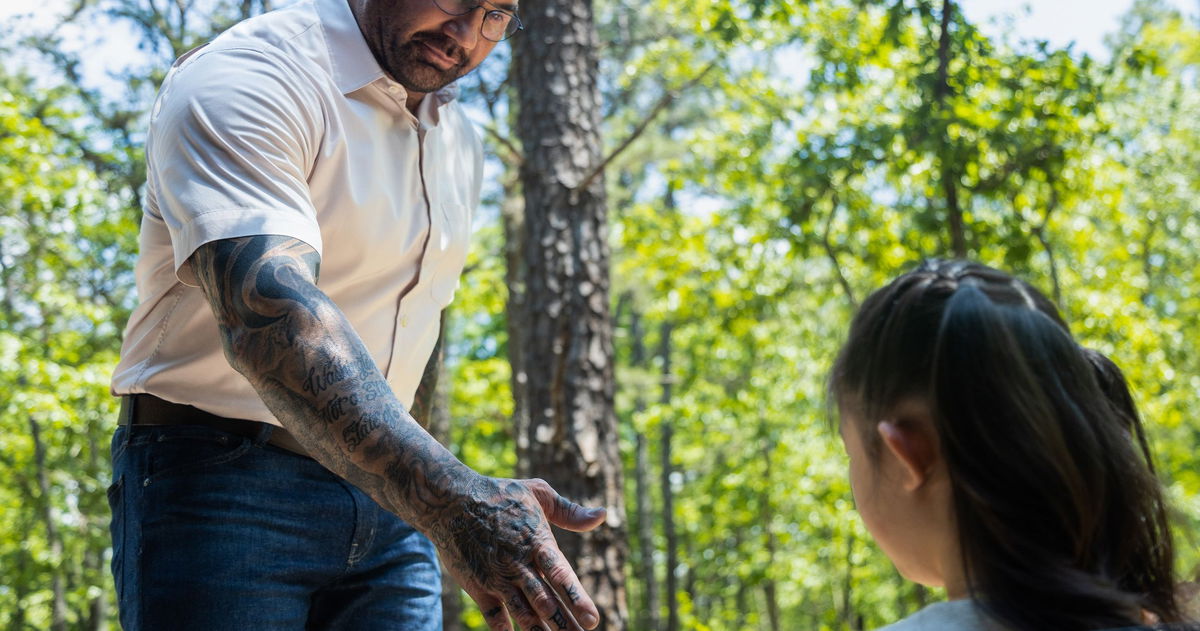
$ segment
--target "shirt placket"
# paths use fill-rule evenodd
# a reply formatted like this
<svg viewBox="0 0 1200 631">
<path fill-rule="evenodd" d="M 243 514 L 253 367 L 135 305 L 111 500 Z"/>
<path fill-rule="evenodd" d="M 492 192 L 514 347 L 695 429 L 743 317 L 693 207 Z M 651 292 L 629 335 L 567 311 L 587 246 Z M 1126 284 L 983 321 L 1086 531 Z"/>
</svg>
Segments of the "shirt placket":
<svg viewBox="0 0 1200 631">
<path fill-rule="evenodd" d="M 437 141 L 439 129 L 418 124 L 418 172 L 428 223 L 428 229 L 413 283 L 401 295 L 398 306 L 389 369 L 385 374 L 388 379 L 392 380 L 394 370 L 400 370 L 400 378 L 414 373 L 419 378 L 424 365 L 418 366 L 413 356 L 416 339 L 412 331 L 416 325 L 429 326 L 427 319 L 438 317 L 433 313 L 426 313 L 434 310 L 429 290 L 437 249 L 429 246 L 442 238 L 443 227 L 439 213 L 435 210 L 438 202 L 436 179 L 438 175 L 436 168 L 431 171 L 429 164 L 436 164 L 439 159 Z M 400 366 L 395 366 L 398 359 Z"/>
</svg>

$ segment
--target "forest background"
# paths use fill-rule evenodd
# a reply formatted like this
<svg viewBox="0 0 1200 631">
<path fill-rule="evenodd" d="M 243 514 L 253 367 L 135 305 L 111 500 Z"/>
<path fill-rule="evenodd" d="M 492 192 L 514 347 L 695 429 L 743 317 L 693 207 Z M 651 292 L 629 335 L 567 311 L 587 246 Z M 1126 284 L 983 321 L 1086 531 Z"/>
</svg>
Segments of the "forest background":
<svg viewBox="0 0 1200 631">
<path fill-rule="evenodd" d="M 888 623 L 943 595 L 904 582 L 871 542 L 852 506 L 841 447 L 829 421 L 824 379 L 856 305 L 868 292 L 923 256 L 966 256 L 1019 273 L 1054 297 L 1083 343 L 1112 356 L 1126 371 L 1146 420 L 1170 500 L 1181 575 L 1194 581 L 1200 572 L 1200 352 L 1200 25 L 1160 0 L 1138 0 L 1096 57 L 1071 48 L 981 32 L 954 0 L 602 0 L 571 2 L 545 0 L 522 7 L 529 28 L 462 84 L 490 150 L 486 195 L 463 283 L 446 316 L 437 393 L 421 412 L 433 431 L 470 465 L 491 475 L 541 475 L 581 500 L 610 506 L 610 524 L 599 538 L 566 541 L 613 630 L 865 629 Z M 144 117 L 170 60 L 241 18 L 270 9 L 272 0 L 75 0 L 59 24 L 5 30 L 0 39 L 0 484 L 0 629 L 116 629 L 105 492 L 112 482 L 106 454 L 117 411 L 107 388 L 124 324 L 135 301 L 132 275 L 143 182 Z M 140 61 L 111 70 L 100 87 L 82 71 L 91 51 L 70 48 L 62 38 L 71 29 L 125 36 Z M 539 387 L 552 378 L 579 380 L 570 400 L 540 419 Z M 447 629 L 484 629 L 480 615 L 447 585 Z M 568 196 L 537 178 L 548 171 L 569 184 Z M 563 120 L 533 110 L 561 98 Z M 536 74 L 561 61 L 580 63 L 548 77 Z M 553 375 L 548 351 L 572 368 Z"/>
</svg>

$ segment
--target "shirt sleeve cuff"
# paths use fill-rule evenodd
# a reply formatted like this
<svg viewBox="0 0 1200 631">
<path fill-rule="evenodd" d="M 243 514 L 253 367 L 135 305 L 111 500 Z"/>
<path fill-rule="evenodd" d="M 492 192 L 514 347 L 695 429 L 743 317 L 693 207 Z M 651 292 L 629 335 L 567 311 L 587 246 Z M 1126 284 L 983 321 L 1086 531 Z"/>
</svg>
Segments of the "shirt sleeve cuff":
<svg viewBox="0 0 1200 631">
<path fill-rule="evenodd" d="M 314 223 L 297 220 L 297 214 L 291 210 L 260 210 L 240 208 L 205 212 L 180 227 L 179 233 L 173 236 L 175 273 L 179 281 L 195 288 L 199 284 L 188 260 L 201 245 L 218 240 L 259 235 L 274 235 L 294 238 L 308 244 L 321 258 L 323 245 L 319 227 Z"/>
</svg>

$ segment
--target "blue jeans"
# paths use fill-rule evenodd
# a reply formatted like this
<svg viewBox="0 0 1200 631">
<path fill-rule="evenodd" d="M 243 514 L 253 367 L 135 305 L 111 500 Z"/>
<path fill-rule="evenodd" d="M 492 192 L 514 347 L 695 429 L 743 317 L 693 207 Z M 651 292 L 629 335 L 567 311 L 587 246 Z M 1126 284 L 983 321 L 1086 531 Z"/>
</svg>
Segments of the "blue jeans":
<svg viewBox="0 0 1200 631">
<path fill-rule="evenodd" d="M 113 549 L 112 569 L 117 587 L 122 627 L 127 631 L 188 630 L 368 630 L 441 631 L 440 576 L 435 550 L 427 538 L 313 460 L 265 444 L 269 429 L 253 440 L 200 426 L 121 426 L 112 439 L 114 482 L 109 492 Z"/>
</svg>

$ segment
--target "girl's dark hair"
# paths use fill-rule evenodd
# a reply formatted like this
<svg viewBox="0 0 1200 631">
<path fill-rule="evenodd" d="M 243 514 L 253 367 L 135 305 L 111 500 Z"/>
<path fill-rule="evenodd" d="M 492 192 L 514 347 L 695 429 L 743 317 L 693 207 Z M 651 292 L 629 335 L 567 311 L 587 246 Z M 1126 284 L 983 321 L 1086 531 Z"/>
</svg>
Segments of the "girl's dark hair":
<svg viewBox="0 0 1200 631">
<path fill-rule="evenodd" d="M 1174 591 L 1173 552 L 1163 496 L 1136 410 L 1120 369 L 1103 355 L 1077 345 L 1054 305 L 1033 287 L 1002 272 L 969 261 L 928 261 L 869 296 L 853 320 L 849 337 L 834 366 L 830 390 L 835 404 L 855 410 L 870 455 L 878 454 L 879 438 L 871 428 L 902 400 L 915 397 L 929 405 L 951 481 L 954 511 L 969 591 L 985 611 L 1013 630 L 1090 630 L 1142 624 L 1143 611 L 1155 613 L 1164 623 L 1180 620 Z"/>
</svg>

